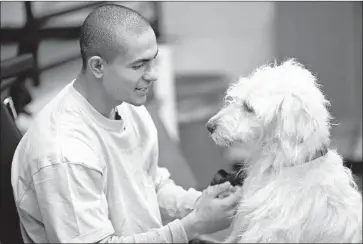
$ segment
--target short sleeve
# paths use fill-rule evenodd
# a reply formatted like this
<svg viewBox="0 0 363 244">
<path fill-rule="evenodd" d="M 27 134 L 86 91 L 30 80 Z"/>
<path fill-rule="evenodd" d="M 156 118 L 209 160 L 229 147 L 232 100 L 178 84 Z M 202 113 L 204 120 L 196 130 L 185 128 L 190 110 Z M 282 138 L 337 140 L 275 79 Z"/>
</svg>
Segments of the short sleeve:
<svg viewBox="0 0 363 244">
<path fill-rule="evenodd" d="M 103 192 L 103 177 L 102 172 L 77 162 L 64 162 L 62 163 L 53 164 L 43 168 L 33 176 L 34 187 L 43 221 L 49 242 L 97 242 L 114 233 L 114 229 L 108 217 L 108 207 L 105 195 Z"/>
</svg>

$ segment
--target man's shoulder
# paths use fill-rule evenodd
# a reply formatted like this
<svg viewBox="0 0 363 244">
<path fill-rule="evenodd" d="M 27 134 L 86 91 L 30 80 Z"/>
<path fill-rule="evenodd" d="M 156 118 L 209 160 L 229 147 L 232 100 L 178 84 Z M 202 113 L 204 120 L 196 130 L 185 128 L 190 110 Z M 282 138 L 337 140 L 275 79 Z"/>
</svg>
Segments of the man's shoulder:
<svg viewBox="0 0 363 244">
<path fill-rule="evenodd" d="M 80 132 L 86 129 L 84 125 L 86 120 L 83 115 L 74 111 L 66 111 L 63 109 L 59 109 L 51 104 L 48 104 L 51 106 L 45 108 L 36 115 L 30 126 L 27 130 L 26 133 L 28 140 L 33 141 L 39 141 L 50 140 L 55 142 L 59 139 L 64 138 L 65 135 L 71 135 L 76 132 Z"/>
<path fill-rule="evenodd" d="M 88 118 L 81 110 L 74 109 L 70 109 L 66 98 L 61 101 L 52 101 L 44 107 L 34 119 L 31 125 L 26 132 L 22 139 L 24 145 L 28 148 L 30 147 L 35 149 L 39 152 L 44 151 L 46 155 L 49 154 L 56 154 L 63 153 L 64 150 L 69 151 L 85 151 L 87 145 L 91 144 L 94 132 Z"/>
<path fill-rule="evenodd" d="M 19 147 L 18 148 L 18 154 L 23 155 L 19 159 L 23 160 L 25 155 L 29 162 L 34 162 L 35 164 L 31 166 L 39 170 L 50 165 L 61 163 L 78 163 L 88 167 L 101 170 L 104 167 L 99 157 L 96 149 L 100 147 L 96 145 L 97 139 L 92 140 L 92 135 L 81 126 L 72 126 L 65 124 L 57 123 L 52 125 L 48 125 L 43 129 L 38 125 L 27 132 L 23 137 Z"/>
</svg>

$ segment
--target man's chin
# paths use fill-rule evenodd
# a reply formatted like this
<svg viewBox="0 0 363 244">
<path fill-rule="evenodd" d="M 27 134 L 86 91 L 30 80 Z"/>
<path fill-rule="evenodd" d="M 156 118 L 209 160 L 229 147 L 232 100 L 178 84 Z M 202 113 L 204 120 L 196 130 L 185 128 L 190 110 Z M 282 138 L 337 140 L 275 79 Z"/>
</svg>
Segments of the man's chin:
<svg viewBox="0 0 363 244">
<path fill-rule="evenodd" d="M 127 101 L 127 103 L 131 104 L 131 105 L 139 107 L 140 106 L 142 106 L 146 104 L 147 100 L 146 98 L 141 98 L 143 99 L 138 98 L 140 99 L 136 99 L 131 101 Z"/>
</svg>

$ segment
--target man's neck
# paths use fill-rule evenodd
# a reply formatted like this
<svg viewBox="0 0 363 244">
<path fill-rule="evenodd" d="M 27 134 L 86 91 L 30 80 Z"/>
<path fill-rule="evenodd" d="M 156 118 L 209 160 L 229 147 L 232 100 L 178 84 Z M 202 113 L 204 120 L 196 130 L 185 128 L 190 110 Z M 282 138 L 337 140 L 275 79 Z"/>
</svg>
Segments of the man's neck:
<svg viewBox="0 0 363 244">
<path fill-rule="evenodd" d="M 76 79 L 74 83 L 74 88 L 87 100 L 89 104 L 101 114 L 106 117 L 109 118 L 113 108 L 119 105 L 115 101 L 111 100 L 109 96 L 105 91 L 103 87 L 98 82 L 98 81 L 93 78 L 87 77 L 87 74 L 80 73 Z"/>
</svg>

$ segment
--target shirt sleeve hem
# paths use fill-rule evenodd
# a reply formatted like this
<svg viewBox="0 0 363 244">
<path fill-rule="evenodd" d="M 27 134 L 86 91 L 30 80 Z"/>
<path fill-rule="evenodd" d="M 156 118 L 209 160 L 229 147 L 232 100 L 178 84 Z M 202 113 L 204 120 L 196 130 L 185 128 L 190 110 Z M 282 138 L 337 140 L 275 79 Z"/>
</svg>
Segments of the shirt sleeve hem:
<svg viewBox="0 0 363 244">
<path fill-rule="evenodd" d="M 180 220 L 178 219 L 177 219 L 172 222 L 168 224 L 169 227 L 172 234 L 173 239 L 173 243 L 188 243 L 189 241 L 187 235 L 183 226 Z"/>
<path fill-rule="evenodd" d="M 110 221 L 104 227 L 97 229 L 89 233 L 77 236 L 77 237 L 70 239 L 72 240 L 67 241 L 67 243 L 97 243 L 108 236 L 113 234 L 114 233 L 114 229 Z"/>
</svg>

